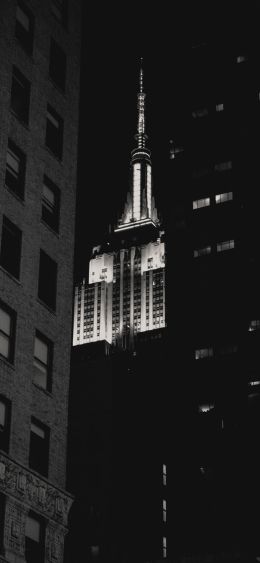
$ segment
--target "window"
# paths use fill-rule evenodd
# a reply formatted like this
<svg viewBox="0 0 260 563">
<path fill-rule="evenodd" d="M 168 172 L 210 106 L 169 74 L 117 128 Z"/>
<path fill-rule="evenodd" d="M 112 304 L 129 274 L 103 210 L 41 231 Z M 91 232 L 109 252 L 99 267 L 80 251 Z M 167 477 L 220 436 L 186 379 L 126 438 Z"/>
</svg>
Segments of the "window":
<svg viewBox="0 0 260 563">
<path fill-rule="evenodd" d="M 163 522 L 167 523 L 166 522 L 167 518 L 167 504 L 165 499 L 163 499 Z"/>
<path fill-rule="evenodd" d="M 32 416 L 31 421 L 30 443 L 29 460 L 29 467 L 45 476 L 49 475 L 48 474 L 48 469 L 49 447 L 49 429 L 36 419 Z"/>
<path fill-rule="evenodd" d="M 33 46 L 34 24 L 34 18 L 31 12 L 27 7 L 22 1 L 23 0 L 18 0 L 17 8 L 16 13 L 16 20 L 15 35 L 24 49 L 30 54 L 32 54 Z"/>
<path fill-rule="evenodd" d="M 207 255 L 211 253 L 211 246 L 206 246 L 208 247 L 204 247 L 197 249 L 194 250 L 194 254 L 193 254 L 195 258 L 198 257 Z"/>
<path fill-rule="evenodd" d="M 21 247 L 22 234 L 19 228 L 10 221 L 7 217 L 3 216 L 3 218 L 1 248 L 0 262 L 1 266 L 7 270 L 11 274 L 15 277 L 19 279 L 20 269 Z"/>
<path fill-rule="evenodd" d="M 67 9 L 66 0 L 51 0 L 51 9 L 52 13 L 58 21 L 64 25 L 66 24 Z"/>
<path fill-rule="evenodd" d="M 167 539 L 164 535 L 163 540 L 163 558 L 167 558 Z"/>
<path fill-rule="evenodd" d="M 26 518 L 25 529 L 25 558 L 27 563 L 43 563 L 44 559 L 45 527 L 42 519 L 37 515 L 30 511 Z"/>
<path fill-rule="evenodd" d="M 214 404 L 201 404 L 203 405 L 199 405 L 199 413 L 205 413 L 211 411 L 213 408 L 214 410 Z"/>
<path fill-rule="evenodd" d="M 216 112 L 222 112 L 224 109 L 224 104 L 222 103 L 218 103 L 220 104 L 216 104 Z"/>
<path fill-rule="evenodd" d="M 208 206 L 210 206 L 210 198 L 204 198 L 202 199 L 194 200 L 193 203 L 193 210 Z"/>
<path fill-rule="evenodd" d="M 51 342 L 44 336 L 38 331 L 36 331 L 34 343 L 34 367 L 35 365 L 34 375 L 33 379 L 36 384 L 45 389 L 51 390 L 51 379 L 52 357 L 53 347 Z"/>
<path fill-rule="evenodd" d="M 167 471 L 166 464 L 163 464 L 163 485 L 166 486 L 167 482 Z"/>
<path fill-rule="evenodd" d="M 208 358 L 213 356 L 213 348 L 210 347 L 208 348 L 199 349 L 195 350 L 195 358 L 196 360 L 201 359 Z"/>
<path fill-rule="evenodd" d="M 10 361 L 13 361 L 14 350 L 15 330 L 15 326 L 16 316 L 14 312 L 0 301 L 0 355 Z"/>
<path fill-rule="evenodd" d="M 66 71 L 66 55 L 60 47 L 52 37 L 51 40 L 50 53 L 49 70 L 49 74 L 54 83 L 62 90 L 65 91 Z"/>
<path fill-rule="evenodd" d="M 217 252 L 221 252 L 227 250 L 233 249 L 235 245 L 234 240 L 229 240 L 218 243 L 217 244 Z"/>
<path fill-rule="evenodd" d="M 228 162 L 223 162 L 215 164 L 214 169 L 215 171 L 219 172 L 226 171 L 232 169 L 232 162 L 230 161 L 226 161 Z"/>
<path fill-rule="evenodd" d="M 54 230 L 58 233 L 59 227 L 59 222 L 60 200 L 60 192 L 58 188 L 48 177 L 44 175 L 43 187 L 42 196 L 42 220 L 50 226 Z"/>
<path fill-rule="evenodd" d="M 208 115 L 208 111 L 207 108 L 199 108 L 195 110 L 192 113 L 192 117 L 195 118 L 199 118 L 204 117 Z"/>
<path fill-rule="evenodd" d="M 216 204 L 219 204 L 224 202 L 233 200 L 233 192 L 228 192 L 224 193 L 215 195 L 215 200 Z"/>
<path fill-rule="evenodd" d="M 248 58 L 244 55 L 240 55 L 236 57 L 236 61 L 238 65 L 239 64 L 246 61 L 247 59 Z"/>
<path fill-rule="evenodd" d="M 252 332 L 253 331 L 259 330 L 260 328 L 260 320 L 258 319 L 251 321 L 249 326 L 248 331 Z"/>
<path fill-rule="evenodd" d="M 17 117 L 28 125 L 29 117 L 30 93 L 30 83 L 18 69 L 16 66 L 13 66 L 12 88 L 11 91 L 11 106 Z"/>
<path fill-rule="evenodd" d="M 5 185 L 21 198 L 23 198 L 24 194 L 25 172 L 25 155 L 9 138 L 6 159 L 6 166 Z"/>
<path fill-rule="evenodd" d="M 62 158 L 63 132 L 63 121 L 54 109 L 47 103 L 47 109 L 46 132 L 46 138 L 45 142 L 47 147 L 60 159 Z"/>
<path fill-rule="evenodd" d="M 2 450 L 8 453 L 9 448 L 10 428 L 10 413 L 11 405 L 10 401 L 1 395 L 0 396 L 0 450 Z"/>
<path fill-rule="evenodd" d="M 56 295 L 57 273 L 57 266 L 56 262 L 49 257 L 43 250 L 40 250 L 39 280 L 38 289 L 38 297 L 48 306 L 55 311 L 56 305 Z"/>
</svg>

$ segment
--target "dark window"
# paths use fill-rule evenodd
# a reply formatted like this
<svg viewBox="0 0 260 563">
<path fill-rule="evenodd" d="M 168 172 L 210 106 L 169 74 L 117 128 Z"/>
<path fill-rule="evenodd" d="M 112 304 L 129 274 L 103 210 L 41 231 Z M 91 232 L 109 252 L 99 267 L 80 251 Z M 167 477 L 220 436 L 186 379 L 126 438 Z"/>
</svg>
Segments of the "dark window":
<svg viewBox="0 0 260 563">
<path fill-rule="evenodd" d="M 1 395 L 0 396 L 0 449 L 6 451 L 4 452 L 8 452 L 9 448 L 10 428 L 10 413 L 11 405 L 10 401 Z"/>
<path fill-rule="evenodd" d="M 60 192 L 58 188 L 48 177 L 44 175 L 43 187 L 42 198 L 42 219 L 54 230 L 58 232 L 59 228 L 59 221 L 60 199 Z"/>
<path fill-rule="evenodd" d="M 54 39 L 51 38 L 50 52 L 49 69 L 49 74 L 54 83 L 62 90 L 65 91 L 66 73 L 66 55 Z"/>
<path fill-rule="evenodd" d="M 10 361 L 13 361 L 14 352 L 15 330 L 16 316 L 15 312 L 5 305 L 0 301 L 0 355 Z"/>
<path fill-rule="evenodd" d="M 40 253 L 39 278 L 38 293 L 39 298 L 47 305 L 52 309 L 55 310 L 56 306 L 56 293 L 57 271 L 57 266 L 56 262 L 49 257 L 42 249 Z"/>
<path fill-rule="evenodd" d="M 44 476 L 48 476 L 48 469 L 49 447 L 49 428 L 44 425 L 32 416 L 31 421 L 30 443 L 29 462 L 29 466 L 36 471 Z"/>
<path fill-rule="evenodd" d="M 41 387 L 50 391 L 51 389 L 51 380 L 52 360 L 53 346 L 51 342 L 44 336 L 38 331 L 36 333 L 34 343 L 34 366 L 35 366 L 33 379 L 35 383 Z"/>
<path fill-rule="evenodd" d="M 62 157 L 63 133 L 63 121 L 54 109 L 47 103 L 47 109 L 46 132 L 46 145 L 57 157 L 61 159 Z"/>
<path fill-rule="evenodd" d="M 5 495 L 0 492 L 0 554 L 3 554 L 3 546 L 4 533 L 5 509 Z"/>
<path fill-rule="evenodd" d="M 5 182 L 6 186 L 10 189 L 20 197 L 23 198 L 24 194 L 25 170 L 25 156 L 23 152 L 9 139 L 8 144 L 6 160 L 6 169 Z"/>
<path fill-rule="evenodd" d="M 30 92 L 30 83 L 18 69 L 16 66 L 13 66 L 12 88 L 11 91 L 11 106 L 18 118 L 28 124 L 29 118 Z"/>
<path fill-rule="evenodd" d="M 3 216 L 2 237 L 1 243 L 1 247 L 0 264 L 10 273 L 17 278 L 19 278 L 20 270 L 21 246 L 22 234 L 19 228 L 10 221 L 7 217 Z"/>
<path fill-rule="evenodd" d="M 34 17 L 31 12 L 24 3 L 20 0 L 18 0 L 17 8 L 16 13 L 16 20 L 15 35 L 21 44 L 24 49 L 30 54 L 32 54 L 33 46 L 34 24 Z"/>
<path fill-rule="evenodd" d="M 25 529 L 25 558 L 27 563 L 43 563 L 44 559 L 45 543 L 45 527 L 43 519 L 37 515 L 30 511 L 26 518 Z"/>
<path fill-rule="evenodd" d="M 51 0 L 51 9 L 52 13 L 58 21 L 64 25 L 66 25 L 67 19 L 67 1 L 65 0 Z"/>
</svg>

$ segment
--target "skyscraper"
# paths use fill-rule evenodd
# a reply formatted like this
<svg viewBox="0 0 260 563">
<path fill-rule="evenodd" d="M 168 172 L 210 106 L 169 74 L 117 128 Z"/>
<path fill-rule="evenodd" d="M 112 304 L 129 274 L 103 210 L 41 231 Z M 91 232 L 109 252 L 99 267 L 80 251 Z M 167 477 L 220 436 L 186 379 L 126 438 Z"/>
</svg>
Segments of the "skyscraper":
<svg viewBox="0 0 260 563">
<path fill-rule="evenodd" d="M 0 560 L 6 562 L 62 562 L 64 542 L 68 527 L 68 516 L 73 499 L 66 489 L 67 417 L 72 309 L 74 231 L 76 188 L 79 83 L 80 65 L 80 1 L 52 0 L 45 2 L 38 0 L 2 0 L 0 8 L 0 54 L 1 94 L 0 117 L 1 121 L 0 142 L 0 401 Z"/>
<path fill-rule="evenodd" d="M 109 240 L 104 244 L 94 247 L 92 257 L 89 264 L 89 275 L 88 284 L 85 279 L 75 289 L 73 345 L 105 340 L 110 343 L 116 343 L 124 347 L 132 346 L 136 335 L 141 332 L 157 329 L 165 326 L 165 252 L 164 233 L 161 229 L 152 192 L 152 167 L 150 150 L 146 146 L 147 137 L 145 127 L 145 94 L 143 90 L 143 71 L 141 67 L 138 98 L 138 115 L 136 139 L 137 147 L 131 152 L 130 175 L 130 189 L 124 211 Z"/>
</svg>

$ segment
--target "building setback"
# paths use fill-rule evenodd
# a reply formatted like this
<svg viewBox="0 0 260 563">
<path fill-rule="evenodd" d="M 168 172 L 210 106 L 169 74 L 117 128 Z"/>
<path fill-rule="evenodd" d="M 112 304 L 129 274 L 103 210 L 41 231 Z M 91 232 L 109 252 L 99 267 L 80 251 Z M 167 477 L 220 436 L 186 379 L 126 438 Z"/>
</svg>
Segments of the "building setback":
<svg viewBox="0 0 260 563">
<path fill-rule="evenodd" d="M 68 516 L 73 500 L 66 487 L 67 416 L 71 333 L 74 236 L 76 187 L 80 57 L 80 1 L 68 0 L 21 0 L 13 1 L 2 0 L 0 10 L 0 73 L 1 77 L 0 134 L 0 558 L 2 562 L 31 563 L 63 562 L 64 541 L 68 525 Z"/>
</svg>

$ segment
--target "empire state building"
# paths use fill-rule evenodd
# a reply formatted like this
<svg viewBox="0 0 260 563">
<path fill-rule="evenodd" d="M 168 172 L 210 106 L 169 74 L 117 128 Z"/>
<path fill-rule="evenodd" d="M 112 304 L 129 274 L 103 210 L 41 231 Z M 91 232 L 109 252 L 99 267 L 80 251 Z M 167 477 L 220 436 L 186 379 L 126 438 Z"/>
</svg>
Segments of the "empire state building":
<svg viewBox="0 0 260 563">
<path fill-rule="evenodd" d="M 130 171 L 130 188 L 123 213 L 106 243 L 93 248 L 92 255 L 89 265 L 89 273 L 88 282 L 85 278 L 75 289 L 73 346 L 104 340 L 111 344 L 116 344 L 124 348 L 133 347 L 135 336 L 140 332 L 149 331 L 165 327 L 165 252 L 164 233 L 161 229 L 153 196 L 151 152 L 146 146 L 147 138 L 145 123 L 145 94 L 143 90 L 143 69 L 140 68 L 139 91 L 137 98 L 138 117 L 137 121 L 136 146 L 131 152 Z"/>
</svg>

